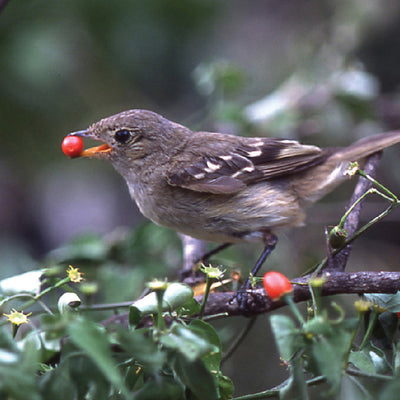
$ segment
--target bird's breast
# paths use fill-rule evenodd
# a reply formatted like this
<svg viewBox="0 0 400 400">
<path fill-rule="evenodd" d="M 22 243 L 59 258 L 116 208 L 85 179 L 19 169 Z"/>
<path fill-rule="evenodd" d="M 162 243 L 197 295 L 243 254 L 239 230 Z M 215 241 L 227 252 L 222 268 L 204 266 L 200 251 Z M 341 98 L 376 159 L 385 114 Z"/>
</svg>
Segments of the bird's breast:
<svg viewBox="0 0 400 400">
<path fill-rule="evenodd" d="M 165 183 L 160 183 L 151 188 L 146 184 L 129 185 L 131 196 L 136 202 L 142 214 L 157 224 L 165 226 L 198 239 L 215 242 L 230 242 L 259 241 L 263 239 L 263 232 L 285 227 L 302 225 L 305 216 L 299 205 L 295 194 L 291 194 L 284 182 L 274 181 L 274 184 L 265 182 L 250 186 L 235 195 L 220 195 L 198 192 L 171 186 Z"/>
</svg>

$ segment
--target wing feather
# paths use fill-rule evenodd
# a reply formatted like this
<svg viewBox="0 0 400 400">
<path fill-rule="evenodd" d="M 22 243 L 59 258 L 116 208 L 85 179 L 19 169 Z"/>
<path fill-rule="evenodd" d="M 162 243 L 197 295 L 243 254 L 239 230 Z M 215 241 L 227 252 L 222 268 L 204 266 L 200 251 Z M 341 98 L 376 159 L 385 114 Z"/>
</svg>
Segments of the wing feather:
<svg viewBox="0 0 400 400">
<path fill-rule="evenodd" d="M 218 136 L 219 142 L 214 146 L 207 146 L 211 151 L 206 155 L 197 155 L 194 161 L 179 162 L 173 165 L 167 174 L 168 184 L 196 191 L 218 194 L 229 194 L 236 193 L 242 190 L 248 185 L 297 173 L 320 163 L 326 158 L 325 152 L 316 146 L 304 145 L 292 140 L 264 138 L 251 138 L 237 137 L 234 143 L 231 139 L 226 146 L 220 143 L 221 136 Z"/>
</svg>

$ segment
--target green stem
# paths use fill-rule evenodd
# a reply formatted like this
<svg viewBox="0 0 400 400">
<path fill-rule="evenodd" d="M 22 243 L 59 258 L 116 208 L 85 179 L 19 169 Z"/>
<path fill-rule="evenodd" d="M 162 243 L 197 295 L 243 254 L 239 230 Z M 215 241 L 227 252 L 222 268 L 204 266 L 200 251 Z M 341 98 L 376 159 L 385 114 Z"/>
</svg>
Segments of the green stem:
<svg viewBox="0 0 400 400">
<path fill-rule="evenodd" d="M 291 310 L 301 325 L 305 324 L 305 321 L 303 317 L 299 311 L 293 300 L 293 298 L 291 294 L 290 293 L 285 295 L 284 296 L 283 300 L 288 304 Z"/>
<path fill-rule="evenodd" d="M 367 179 L 371 182 L 381 190 L 385 192 L 392 200 L 394 202 L 398 202 L 398 200 L 397 196 L 392 193 L 391 191 L 381 184 L 376 180 L 372 177 L 364 172 L 363 170 L 359 169 L 357 172 L 358 174 Z"/>
<path fill-rule="evenodd" d="M 274 397 L 279 398 L 279 394 L 281 389 L 287 386 L 289 380 L 286 380 L 279 385 L 271 389 L 266 390 L 258 393 L 241 396 L 232 398 L 231 400 L 254 400 L 261 399 L 270 398 Z M 314 386 L 326 382 L 326 378 L 322 376 L 317 377 L 313 378 L 306 381 L 307 386 Z"/>
<path fill-rule="evenodd" d="M 165 290 L 156 290 L 155 293 L 156 293 L 157 301 L 157 332 L 160 332 L 165 329 L 165 322 L 162 315 L 163 315 L 163 298 Z"/>
<path fill-rule="evenodd" d="M 355 339 L 357 333 L 360 327 L 363 314 L 364 313 L 359 312 L 358 315 L 358 320 L 357 325 L 353 331 L 352 334 L 349 344 L 348 348 L 345 355 L 343 365 L 345 371 L 348 365 L 348 359 L 349 359 L 353 343 Z"/>
<path fill-rule="evenodd" d="M 368 195 L 374 193 L 380 193 L 380 192 L 373 188 L 371 188 L 368 190 L 355 201 L 349 208 L 345 213 L 341 219 L 338 225 L 341 228 L 343 228 L 345 221 L 346 220 L 348 216 L 359 203 Z"/>
<path fill-rule="evenodd" d="M 202 301 L 200 310 L 199 315 L 199 319 L 202 320 L 204 316 L 205 308 L 206 304 L 209 294 L 211 286 L 214 280 L 215 279 L 211 278 L 207 275 L 206 282 L 206 286 Z"/>
<path fill-rule="evenodd" d="M 372 311 L 371 317 L 369 321 L 368 327 L 365 334 L 363 339 L 360 345 L 359 350 L 362 350 L 365 346 L 373 330 L 376 321 L 378 316 L 378 312 L 374 309 Z"/>
<path fill-rule="evenodd" d="M 380 374 L 374 373 L 368 373 L 363 371 L 350 368 L 349 367 L 346 371 L 347 374 L 354 376 L 362 377 L 366 378 L 377 379 L 385 381 L 393 381 L 393 376 Z"/>
<path fill-rule="evenodd" d="M 321 307 L 321 294 L 322 288 L 320 287 L 316 287 L 311 284 L 309 279 L 308 284 L 311 296 L 313 307 L 314 316 L 317 316 Z"/>
<path fill-rule="evenodd" d="M 355 240 L 360 236 L 367 230 L 382 220 L 388 215 L 396 208 L 400 205 L 400 203 L 392 203 L 389 207 L 358 230 L 349 238 L 346 240 L 342 246 L 336 249 L 332 250 L 331 255 L 334 256 L 340 252 L 344 248 Z M 303 274 L 303 276 L 307 274 L 313 270 L 313 276 L 316 276 L 326 263 L 328 261 L 328 257 L 324 257 L 318 265 L 314 268 L 310 269 Z"/>
</svg>

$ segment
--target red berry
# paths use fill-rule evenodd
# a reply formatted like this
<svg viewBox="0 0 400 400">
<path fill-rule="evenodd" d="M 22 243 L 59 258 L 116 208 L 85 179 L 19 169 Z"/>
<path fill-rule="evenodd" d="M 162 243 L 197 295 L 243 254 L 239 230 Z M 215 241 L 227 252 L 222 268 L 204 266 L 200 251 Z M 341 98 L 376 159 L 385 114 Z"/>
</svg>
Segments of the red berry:
<svg viewBox="0 0 400 400">
<path fill-rule="evenodd" d="M 264 275 L 263 280 L 264 287 L 269 297 L 273 300 L 278 300 L 284 295 L 288 293 L 292 292 L 292 285 L 286 276 L 278 272 L 274 271 L 270 271 Z"/>
<path fill-rule="evenodd" d="M 80 137 L 76 136 L 66 136 L 63 141 L 62 144 L 62 150 L 64 154 L 72 158 L 74 157 L 78 157 L 82 153 L 84 146 L 83 141 Z"/>
</svg>

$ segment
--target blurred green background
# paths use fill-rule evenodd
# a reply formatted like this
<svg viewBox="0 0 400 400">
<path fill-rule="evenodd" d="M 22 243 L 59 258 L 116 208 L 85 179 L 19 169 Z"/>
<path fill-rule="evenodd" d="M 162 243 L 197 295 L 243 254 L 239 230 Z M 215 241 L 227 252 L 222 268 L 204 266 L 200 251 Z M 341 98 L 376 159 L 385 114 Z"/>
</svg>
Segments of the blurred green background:
<svg viewBox="0 0 400 400">
<path fill-rule="evenodd" d="M 129 108 L 148 108 L 194 129 L 214 130 L 245 135 L 267 135 L 292 138 L 324 146 L 345 146 L 360 137 L 400 127 L 400 3 L 391 1 L 342 0 L 338 1 L 220 0 L 66 1 L 10 0 L 0 14 L 0 278 L 40 266 L 72 260 L 80 266 L 96 266 L 101 286 L 97 301 L 117 301 L 131 299 L 149 276 L 174 276 L 180 265 L 180 244 L 175 233 L 144 222 L 130 199 L 122 178 L 109 166 L 97 161 L 66 159 L 59 146 L 66 133 L 81 129 L 101 118 Z M 322 257 L 325 251 L 324 226 L 338 223 L 352 184 L 338 190 L 311 210 L 307 227 L 280 235 L 280 243 L 268 264 L 294 277 Z M 260 335 L 268 325 L 263 317 L 256 333 L 248 339 L 252 346 L 243 346 L 234 360 L 227 364 L 226 374 L 234 379 L 238 394 L 252 392 L 278 382 L 278 372 L 257 369 L 259 362 L 271 356 L 273 365 L 278 365 L 277 355 L 264 345 L 271 341 Z M 398 212 L 357 242 L 349 269 L 397 268 L 399 257 L 399 216 Z M 395 193 L 400 193 L 399 147 L 386 151 L 378 178 Z M 240 267 L 255 257 L 260 247 L 238 246 L 218 257 L 225 265 Z M 373 197 L 365 212 L 365 220 L 376 214 L 381 202 Z M 236 327 L 222 326 L 228 341 L 234 336 Z M 239 366 L 250 361 L 254 367 L 243 370 Z"/>
</svg>

